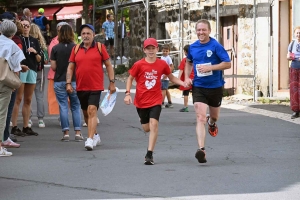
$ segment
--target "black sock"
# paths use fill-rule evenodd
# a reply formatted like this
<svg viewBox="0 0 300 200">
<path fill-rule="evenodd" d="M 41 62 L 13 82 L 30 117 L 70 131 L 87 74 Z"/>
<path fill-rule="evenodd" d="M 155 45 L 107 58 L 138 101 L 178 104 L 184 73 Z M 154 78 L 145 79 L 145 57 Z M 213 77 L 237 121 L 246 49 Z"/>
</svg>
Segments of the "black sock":
<svg viewBox="0 0 300 200">
<path fill-rule="evenodd" d="M 172 104 L 173 103 L 169 101 L 168 104 Z"/>
<path fill-rule="evenodd" d="M 146 156 L 151 158 L 153 153 L 153 151 L 149 151 L 148 149 Z"/>
<path fill-rule="evenodd" d="M 199 148 L 204 151 L 205 149 L 205 147 L 201 147 L 203 148 Z"/>
</svg>

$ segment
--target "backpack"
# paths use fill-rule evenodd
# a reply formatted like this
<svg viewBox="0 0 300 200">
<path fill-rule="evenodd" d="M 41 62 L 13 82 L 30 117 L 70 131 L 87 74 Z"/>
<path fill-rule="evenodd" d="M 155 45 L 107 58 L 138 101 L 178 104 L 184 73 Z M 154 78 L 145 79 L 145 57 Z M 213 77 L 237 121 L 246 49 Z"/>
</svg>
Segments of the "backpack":
<svg viewBox="0 0 300 200">
<path fill-rule="evenodd" d="M 42 16 L 38 18 L 36 16 L 34 19 L 34 23 L 40 27 L 41 31 L 45 31 L 46 29 L 45 25 L 43 23 L 43 18 L 46 16 Z"/>
<path fill-rule="evenodd" d="M 95 43 L 97 43 L 98 51 L 101 57 L 102 57 L 102 44 L 98 42 Z M 77 44 L 75 47 L 74 51 L 75 55 L 75 58 L 79 50 L 80 46 L 80 44 Z"/>
</svg>

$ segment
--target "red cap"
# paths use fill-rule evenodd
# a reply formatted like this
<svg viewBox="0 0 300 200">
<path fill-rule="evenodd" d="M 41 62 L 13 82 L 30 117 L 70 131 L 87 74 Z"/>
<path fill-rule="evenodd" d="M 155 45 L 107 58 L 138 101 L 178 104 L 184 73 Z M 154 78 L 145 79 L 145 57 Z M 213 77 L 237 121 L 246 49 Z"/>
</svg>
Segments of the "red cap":
<svg viewBox="0 0 300 200">
<path fill-rule="evenodd" d="M 156 39 L 152 38 L 149 38 L 145 40 L 144 43 L 144 48 L 149 47 L 147 46 L 151 46 L 158 47 L 158 43 L 157 43 Z"/>
</svg>

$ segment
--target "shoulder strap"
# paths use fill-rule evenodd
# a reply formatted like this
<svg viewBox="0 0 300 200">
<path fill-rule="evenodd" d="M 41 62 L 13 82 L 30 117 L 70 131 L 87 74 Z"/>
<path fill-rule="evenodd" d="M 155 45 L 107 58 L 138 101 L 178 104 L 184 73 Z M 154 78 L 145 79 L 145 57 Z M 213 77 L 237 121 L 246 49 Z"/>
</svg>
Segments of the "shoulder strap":
<svg viewBox="0 0 300 200">
<path fill-rule="evenodd" d="M 98 50 L 101 56 L 102 56 L 102 44 L 99 42 L 97 42 L 97 44 Z"/>
<path fill-rule="evenodd" d="M 292 52 L 295 40 L 293 40 L 290 47 L 289 51 Z"/>
<path fill-rule="evenodd" d="M 75 47 L 74 51 L 75 55 L 77 54 L 79 50 L 80 44 L 77 44 Z"/>
</svg>

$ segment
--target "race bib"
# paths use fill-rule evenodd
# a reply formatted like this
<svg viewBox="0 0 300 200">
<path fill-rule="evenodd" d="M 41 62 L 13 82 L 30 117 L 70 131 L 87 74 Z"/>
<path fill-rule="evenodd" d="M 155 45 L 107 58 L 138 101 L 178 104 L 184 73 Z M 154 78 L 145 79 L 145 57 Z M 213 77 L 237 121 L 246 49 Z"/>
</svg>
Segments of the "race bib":
<svg viewBox="0 0 300 200">
<path fill-rule="evenodd" d="M 211 71 L 203 73 L 200 72 L 200 66 L 207 65 L 211 65 L 211 63 L 205 63 L 201 64 L 196 64 L 196 69 L 198 78 L 199 77 L 203 77 L 212 75 L 214 73 Z"/>
</svg>

